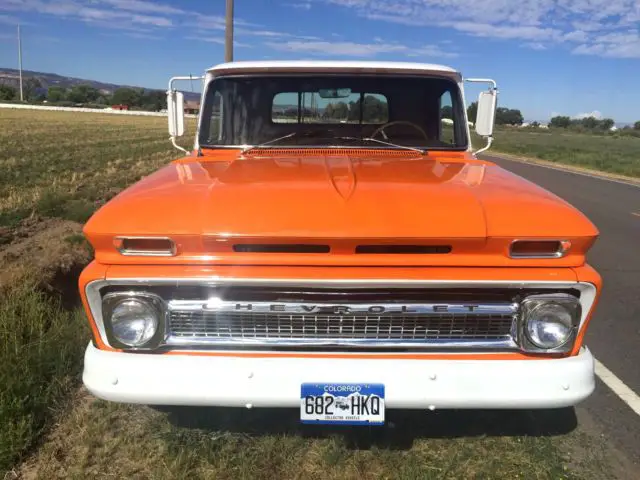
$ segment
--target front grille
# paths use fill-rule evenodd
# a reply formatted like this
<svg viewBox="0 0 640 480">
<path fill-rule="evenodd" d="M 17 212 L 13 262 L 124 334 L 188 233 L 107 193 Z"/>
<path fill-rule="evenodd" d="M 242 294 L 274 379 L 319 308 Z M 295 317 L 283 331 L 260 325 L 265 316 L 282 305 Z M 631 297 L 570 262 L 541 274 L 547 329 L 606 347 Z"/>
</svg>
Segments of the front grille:
<svg viewBox="0 0 640 480">
<path fill-rule="evenodd" d="M 262 311 L 253 304 L 253 311 L 246 311 L 246 306 L 228 301 L 212 310 L 207 308 L 206 301 L 179 301 L 170 303 L 168 322 L 169 343 L 180 344 L 236 344 L 329 345 L 398 346 L 402 345 L 421 346 L 451 344 L 457 346 L 467 344 L 471 346 L 501 344 L 505 346 L 513 341 L 512 332 L 517 313 L 517 305 L 510 303 L 494 303 L 490 305 L 477 305 L 457 304 L 453 305 L 431 304 L 410 305 L 404 308 L 419 313 L 406 313 L 401 310 L 379 314 L 358 312 L 350 313 L 321 311 L 301 314 L 299 307 L 291 307 L 289 311 Z M 289 305 L 281 304 L 278 309 L 288 310 Z M 242 311 L 233 311 L 237 304 Z"/>
</svg>

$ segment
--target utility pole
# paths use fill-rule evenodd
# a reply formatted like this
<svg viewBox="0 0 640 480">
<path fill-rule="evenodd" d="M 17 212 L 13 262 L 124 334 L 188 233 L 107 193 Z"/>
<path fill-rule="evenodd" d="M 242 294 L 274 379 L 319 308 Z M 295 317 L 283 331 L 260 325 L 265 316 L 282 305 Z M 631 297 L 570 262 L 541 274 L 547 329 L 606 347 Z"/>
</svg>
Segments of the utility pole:
<svg viewBox="0 0 640 480">
<path fill-rule="evenodd" d="M 226 13 L 225 36 L 225 62 L 233 62 L 233 18 L 234 0 L 226 0 Z"/>
<path fill-rule="evenodd" d="M 19 23 L 17 27 L 18 41 L 18 49 L 19 71 L 19 80 L 20 96 L 20 100 L 24 102 L 23 87 L 22 62 L 21 34 L 20 26 Z"/>
</svg>

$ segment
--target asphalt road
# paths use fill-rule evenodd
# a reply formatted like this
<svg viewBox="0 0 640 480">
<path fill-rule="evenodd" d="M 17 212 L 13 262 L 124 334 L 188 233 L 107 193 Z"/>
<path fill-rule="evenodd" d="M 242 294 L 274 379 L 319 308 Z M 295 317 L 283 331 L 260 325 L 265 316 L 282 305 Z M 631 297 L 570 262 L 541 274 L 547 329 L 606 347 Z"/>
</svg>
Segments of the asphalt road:
<svg viewBox="0 0 640 480">
<path fill-rule="evenodd" d="M 600 237 L 588 256 L 588 261 L 603 276 L 604 286 L 602 296 L 585 341 L 596 358 L 636 393 L 640 395 L 640 187 L 565 171 L 505 159 L 495 155 L 483 155 L 482 158 L 489 160 L 543 187 L 564 199 L 583 212 L 600 229 Z M 640 468 L 640 417 L 600 381 L 595 394 L 577 409 L 578 418 L 583 417 L 588 424 L 593 424 L 631 461 Z"/>
</svg>

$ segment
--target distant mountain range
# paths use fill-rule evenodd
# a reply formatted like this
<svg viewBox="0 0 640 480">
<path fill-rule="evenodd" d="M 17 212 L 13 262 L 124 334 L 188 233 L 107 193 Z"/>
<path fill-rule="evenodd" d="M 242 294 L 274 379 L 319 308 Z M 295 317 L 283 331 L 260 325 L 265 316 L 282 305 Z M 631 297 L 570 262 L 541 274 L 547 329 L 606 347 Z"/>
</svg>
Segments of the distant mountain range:
<svg viewBox="0 0 640 480">
<path fill-rule="evenodd" d="M 136 88 L 143 88 L 147 91 L 161 89 L 149 89 L 149 88 L 115 84 L 92 80 L 66 76 L 51 73 L 23 70 L 23 81 L 27 78 L 37 78 L 44 89 L 53 86 L 60 86 L 65 88 L 69 88 L 75 85 L 89 85 L 99 90 L 105 94 L 111 94 L 116 90 L 123 87 Z M 19 88 L 19 71 L 16 69 L 4 68 L 0 68 L 0 84 L 9 85 L 16 88 Z M 200 93 L 196 92 L 190 92 L 184 91 L 185 99 L 196 101 L 200 100 Z"/>
</svg>

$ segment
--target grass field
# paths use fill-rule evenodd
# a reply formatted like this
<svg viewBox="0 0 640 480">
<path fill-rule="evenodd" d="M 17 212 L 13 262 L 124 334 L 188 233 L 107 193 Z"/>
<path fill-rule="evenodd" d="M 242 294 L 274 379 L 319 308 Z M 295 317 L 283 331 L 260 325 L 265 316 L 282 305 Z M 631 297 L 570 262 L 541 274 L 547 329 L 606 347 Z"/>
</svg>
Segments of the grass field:
<svg viewBox="0 0 640 480">
<path fill-rule="evenodd" d="M 533 157 L 552 162 L 588 168 L 605 172 L 640 178 L 640 138 L 631 136 L 599 135 L 573 133 L 564 131 L 539 133 L 529 129 L 501 128 L 496 131 L 493 150 L 528 157 Z M 482 141 L 476 141 L 473 145 L 482 145 Z"/>
<path fill-rule="evenodd" d="M 145 407 L 111 404 L 91 398 L 80 386 L 82 351 L 89 337 L 74 295 L 77 272 L 91 257 L 80 235 L 81 222 L 118 191 L 178 155 L 167 140 L 164 118 L 0 110 L 0 399 L 0 475 L 6 471 L 28 478 L 132 477 L 137 478 L 535 478 L 605 478 L 609 475 L 603 445 L 572 431 L 575 419 L 571 410 L 556 412 L 390 412 L 388 425 L 379 429 L 333 429 L 299 426 L 295 411 L 284 410 L 182 409 L 160 411 Z"/>
<path fill-rule="evenodd" d="M 90 254 L 81 237 L 81 224 L 93 211 L 123 188 L 176 157 L 177 152 L 167 141 L 166 120 L 158 117 L 134 117 L 59 112 L 6 110 L 0 111 L 0 429 L 0 474 L 14 464 L 35 442 L 69 395 L 78 385 L 83 350 L 88 338 L 83 313 L 69 301 L 69 291 L 75 293 L 77 271 L 90 260 Z"/>
</svg>

